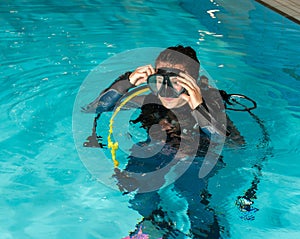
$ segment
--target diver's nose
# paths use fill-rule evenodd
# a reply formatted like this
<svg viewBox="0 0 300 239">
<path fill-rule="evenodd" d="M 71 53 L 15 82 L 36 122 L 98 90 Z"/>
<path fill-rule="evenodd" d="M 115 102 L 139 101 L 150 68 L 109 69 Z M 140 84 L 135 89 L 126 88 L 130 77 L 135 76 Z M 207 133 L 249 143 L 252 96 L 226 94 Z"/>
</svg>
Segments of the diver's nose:
<svg viewBox="0 0 300 239">
<path fill-rule="evenodd" d="M 166 84 L 163 86 L 161 87 L 163 87 L 160 93 L 161 96 L 164 97 L 169 98 L 173 98 L 174 96 L 173 92 L 171 87 Z"/>
</svg>

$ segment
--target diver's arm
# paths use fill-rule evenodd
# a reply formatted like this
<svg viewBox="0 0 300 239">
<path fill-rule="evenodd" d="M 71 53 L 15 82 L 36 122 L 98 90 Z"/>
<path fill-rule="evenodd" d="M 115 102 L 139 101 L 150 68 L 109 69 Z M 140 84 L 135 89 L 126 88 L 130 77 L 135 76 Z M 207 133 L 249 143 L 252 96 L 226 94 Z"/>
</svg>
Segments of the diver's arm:
<svg viewBox="0 0 300 239">
<path fill-rule="evenodd" d="M 201 129 L 202 131 L 208 135 L 215 135 L 226 136 L 226 127 L 225 125 L 218 122 L 212 116 L 209 112 L 209 111 L 205 103 L 201 103 L 203 104 L 198 105 L 191 113 L 194 118 Z"/>
<path fill-rule="evenodd" d="M 180 98 L 184 99 L 189 105 L 192 111 L 190 112 L 203 132 L 209 135 L 217 134 L 218 135 L 223 135 L 222 131 L 223 127 L 218 125 L 219 124 L 209 112 L 218 113 L 213 110 L 205 103 L 200 87 L 197 82 L 193 77 L 186 73 L 180 71 L 177 84 L 183 87 L 187 92 L 180 95 Z M 213 104 L 212 101 L 208 103 Z"/>
<path fill-rule="evenodd" d="M 132 72 L 128 72 L 122 75 L 109 87 L 102 92 L 100 94 L 94 101 L 89 104 L 84 108 L 82 110 L 87 113 L 96 113 L 98 114 L 107 111 L 112 111 L 115 105 L 118 101 L 129 89 L 139 85 L 143 83 L 146 83 L 148 76 L 155 73 L 154 69 L 150 64 L 145 66 L 141 66 L 137 68 Z"/>
<path fill-rule="evenodd" d="M 100 93 L 100 94 L 93 102 L 89 103 L 86 107 L 82 108 L 83 111 L 87 113 L 96 113 L 98 114 L 107 111 L 112 111 L 117 101 L 131 88 L 135 86 L 129 81 L 129 77 L 131 73 L 132 72 L 126 72 L 126 73 L 122 75 L 116 80 L 106 89 Z"/>
</svg>

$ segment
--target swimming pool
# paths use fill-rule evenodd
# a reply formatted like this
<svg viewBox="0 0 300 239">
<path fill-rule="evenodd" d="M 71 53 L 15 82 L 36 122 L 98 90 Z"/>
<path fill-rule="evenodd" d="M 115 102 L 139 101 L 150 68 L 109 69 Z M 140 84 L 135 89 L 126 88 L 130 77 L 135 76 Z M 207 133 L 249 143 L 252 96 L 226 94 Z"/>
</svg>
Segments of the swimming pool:
<svg viewBox="0 0 300 239">
<path fill-rule="evenodd" d="M 256 146 L 262 135 L 261 129 L 248 114 L 231 112 L 231 117 L 248 139 L 248 146 L 242 150 L 227 149 L 223 152 L 227 166 L 210 181 L 211 201 L 225 226 L 229 224 L 231 238 L 300 238 L 299 201 L 299 129 L 300 110 L 299 105 L 300 76 L 299 67 L 299 26 L 251 0 L 240 2 L 232 0 L 220 1 L 174 1 L 80 1 L 18 1 L 2 1 L 0 8 L 1 55 L 0 72 L 2 83 L 0 95 L 2 100 L 1 113 L 1 165 L 0 234 L 2 238 L 124 238 L 140 219 L 140 215 L 130 208 L 127 197 L 96 180 L 84 166 L 79 157 L 73 140 L 72 125 L 73 105 L 81 84 L 91 71 L 106 59 L 130 49 L 145 47 L 165 47 L 178 44 L 191 45 L 196 49 L 199 57 L 219 88 L 230 92 L 246 94 L 257 101 L 258 107 L 255 111 L 268 131 L 271 143 L 270 152 Z M 255 169 L 251 168 L 252 163 L 259 163 L 265 155 L 254 206 L 260 210 L 253 215 L 255 220 L 246 220 L 235 205 L 236 197 L 249 188 Z"/>
</svg>

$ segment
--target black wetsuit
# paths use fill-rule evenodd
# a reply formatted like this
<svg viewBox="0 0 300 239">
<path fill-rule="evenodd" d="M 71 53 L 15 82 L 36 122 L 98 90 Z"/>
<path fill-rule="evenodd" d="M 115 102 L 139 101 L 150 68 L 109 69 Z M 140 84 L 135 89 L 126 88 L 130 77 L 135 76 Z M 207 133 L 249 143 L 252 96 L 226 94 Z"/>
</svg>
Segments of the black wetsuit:
<svg viewBox="0 0 300 239">
<path fill-rule="evenodd" d="M 179 108 L 170 110 L 161 105 L 156 96 L 150 94 L 146 98 L 142 107 L 142 111 L 138 118 L 131 123 L 140 123 L 148 132 L 154 124 L 159 126 L 155 128 L 155 132 L 151 132 L 151 141 L 157 142 L 160 139 L 162 132 L 166 132 L 166 139 L 162 142 L 163 146 L 160 152 L 148 158 L 142 158 L 130 156 L 126 168 L 126 172 L 145 173 L 154 171 L 165 167 L 173 161 L 180 147 L 181 154 L 185 155 L 194 154 L 194 158 L 189 166 L 181 176 L 175 179 L 173 183 L 160 190 L 136 194 L 134 198 L 130 201 L 131 207 L 139 212 L 144 218 L 143 224 L 146 221 L 150 221 L 160 230 L 165 233 L 163 238 L 186 238 L 187 235 L 191 238 L 209 238 L 211 239 L 220 237 L 219 231 L 220 229 L 214 211 L 209 207 L 208 202 L 207 181 L 222 165 L 221 159 L 207 177 L 203 178 L 199 178 L 199 171 L 210 144 L 210 137 L 199 128 L 195 119 L 192 115 L 186 112 L 192 112 L 187 104 Z M 182 232 L 175 226 L 176 222 L 172 221 L 172 216 L 170 210 L 166 211 L 160 201 L 170 199 L 162 199 L 162 193 L 164 197 L 173 197 L 184 198 L 188 205 L 184 212 L 188 215 L 190 227 L 189 232 Z M 160 178 L 153 178 L 153 183 L 162 186 L 165 182 L 165 177 L 172 168 L 163 175 L 159 174 Z M 198 136 L 198 149 L 190 148 L 196 145 L 191 141 L 195 141 Z M 121 187 L 129 184 L 126 182 L 122 182 L 123 178 L 120 178 L 119 183 Z M 184 118 L 184 121 L 178 122 L 178 118 Z M 147 233 L 147 227 L 144 232 Z M 185 136 L 185 140 L 181 139 Z M 181 206 L 186 208 L 186 205 Z"/>
<path fill-rule="evenodd" d="M 186 236 L 193 238 L 220 238 L 220 230 L 215 213 L 209 206 L 209 194 L 207 191 L 207 179 L 214 174 L 218 168 L 222 167 L 222 161 L 219 160 L 216 167 L 204 178 L 199 178 L 199 171 L 211 142 L 211 134 L 221 134 L 229 128 L 222 123 L 218 123 L 224 115 L 221 104 L 215 103 L 201 105 L 194 110 L 190 109 L 188 104 L 176 109 L 167 109 L 162 105 L 157 97 L 151 94 L 142 99 L 141 113 L 137 119 L 131 120 L 133 124 L 140 123 L 145 130 L 150 134 L 149 140 L 133 146 L 132 149 L 133 155 L 128 157 L 128 162 L 125 169 L 121 171 L 117 169 L 114 176 L 118 179 L 118 183 L 122 191 L 126 192 L 137 191 L 133 199 L 130 200 L 131 207 L 139 212 L 144 218 L 143 223 L 150 222 L 164 234 L 163 238 L 186 238 Z M 144 182 L 140 182 L 135 178 L 130 176 L 130 173 L 146 174 L 163 168 L 168 168 L 163 174 L 159 174 L 159 176 L 146 181 L 149 185 L 154 184 L 158 188 L 162 187 L 166 183 L 166 179 L 171 171 L 175 176 L 175 180 L 165 188 L 187 202 L 187 208 L 183 210 L 189 218 L 188 225 L 188 231 L 181 232 L 180 228 L 176 227 L 177 222 L 172 221 L 172 214 L 177 213 L 169 210 L 165 210 L 161 202 L 166 201 L 165 197 L 162 201 L 163 189 L 155 190 L 150 190 L 139 193 L 140 188 L 145 188 Z M 109 111 L 113 109 L 118 99 L 134 86 L 130 84 L 128 79 L 129 73 L 126 73 L 115 81 L 112 85 L 100 94 L 98 98 L 87 106 L 84 110 L 87 112 L 95 112 L 99 114 L 104 111 Z M 158 143 L 162 144 L 159 152 L 147 158 L 134 156 L 135 151 L 142 145 L 150 148 L 153 143 Z M 193 159 L 188 167 L 176 178 L 177 165 L 181 163 L 178 154 L 184 156 L 192 154 Z M 161 139 L 162 132 L 165 134 L 165 139 Z M 213 98 L 216 91 L 211 90 Z M 150 130 L 155 125 L 155 130 Z M 215 113 L 213 118 L 211 112 Z"/>
</svg>

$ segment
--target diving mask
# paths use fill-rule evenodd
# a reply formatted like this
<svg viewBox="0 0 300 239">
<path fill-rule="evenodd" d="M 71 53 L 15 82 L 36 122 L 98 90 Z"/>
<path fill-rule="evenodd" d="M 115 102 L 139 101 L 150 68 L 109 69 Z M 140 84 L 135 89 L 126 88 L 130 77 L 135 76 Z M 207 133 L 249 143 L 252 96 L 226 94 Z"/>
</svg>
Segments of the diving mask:
<svg viewBox="0 0 300 239">
<path fill-rule="evenodd" d="M 149 87 L 155 95 L 160 95 L 161 97 L 172 98 L 178 98 L 181 94 L 186 92 L 186 89 L 181 86 L 177 83 L 178 81 L 179 73 L 183 71 L 177 69 L 171 68 L 159 68 L 155 74 L 149 76 L 147 80 L 148 85 Z"/>
</svg>

